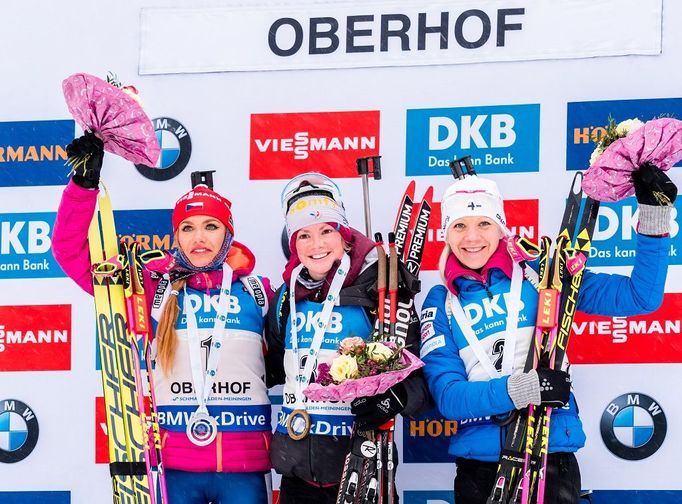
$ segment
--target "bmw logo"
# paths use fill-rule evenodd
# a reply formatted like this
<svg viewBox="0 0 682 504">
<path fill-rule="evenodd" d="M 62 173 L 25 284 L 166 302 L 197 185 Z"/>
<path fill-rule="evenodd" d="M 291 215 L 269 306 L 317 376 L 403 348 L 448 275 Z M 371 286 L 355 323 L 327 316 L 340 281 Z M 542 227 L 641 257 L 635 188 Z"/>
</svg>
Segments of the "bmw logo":
<svg viewBox="0 0 682 504">
<path fill-rule="evenodd" d="M 23 402 L 13 399 L 0 400 L 0 462 L 7 463 L 19 462 L 27 457 L 34 449 L 38 440 L 39 430 L 37 418 L 31 409 Z"/>
<path fill-rule="evenodd" d="M 665 438 L 667 430 L 667 422 L 665 414 L 659 404 L 650 396 L 640 393 L 628 393 L 615 398 L 605 409 L 601 417 L 600 428 L 602 438 L 608 450 L 618 457 L 627 460 L 642 460 L 654 454 L 661 446 Z"/>
<path fill-rule="evenodd" d="M 152 119 L 152 121 L 161 150 L 157 163 L 153 168 L 142 164 L 135 164 L 138 171 L 146 178 L 157 181 L 163 181 L 171 179 L 180 174 L 185 168 L 189 162 L 192 148 L 191 139 L 187 130 L 181 123 L 174 119 L 165 117 Z"/>
</svg>

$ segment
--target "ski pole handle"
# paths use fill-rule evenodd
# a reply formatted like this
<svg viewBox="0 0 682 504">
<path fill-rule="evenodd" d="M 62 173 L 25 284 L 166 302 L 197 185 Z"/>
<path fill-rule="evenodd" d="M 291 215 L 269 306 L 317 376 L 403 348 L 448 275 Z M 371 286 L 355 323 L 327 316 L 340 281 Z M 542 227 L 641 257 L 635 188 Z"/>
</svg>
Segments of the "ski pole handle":
<svg viewBox="0 0 682 504">
<path fill-rule="evenodd" d="M 387 504 L 394 504 L 394 491 L 395 469 L 393 458 L 393 443 L 395 423 L 395 417 L 382 424 L 377 430 L 382 439 L 383 451 L 386 455 L 386 461 L 381 468 L 381 478 L 382 484 L 380 487 L 382 497 L 385 485 L 387 499 L 386 500 Z"/>
<path fill-rule="evenodd" d="M 380 431 L 387 431 L 393 429 L 395 426 L 395 417 L 387 421 L 383 424 L 378 427 L 379 432 Z"/>
<path fill-rule="evenodd" d="M 381 171 L 380 156 L 357 158 L 356 162 L 358 174 L 362 177 L 363 191 L 363 200 L 365 216 L 365 228 L 367 237 L 371 237 L 371 217 L 369 191 L 368 177 L 371 176 L 376 180 L 381 180 Z M 372 161 L 372 169 L 370 169 L 370 161 Z"/>
<path fill-rule="evenodd" d="M 198 185 L 206 185 L 209 189 L 213 189 L 213 174 L 217 170 L 211 170 L 207 171 L 195 171 L 191 173 L 191 183 L 193 189 Z"/>
<path fill-rule="evenodd" d="M 465 156 L 459 159 L 455 159 L 450 162 L 449 166 L 454 178 L 458 179 L 462 179 L 466 175 L 476 175 L 471 156 Z M 464 170 L 462 169 L 462 165 L 464 165 Z"/>
</svg>

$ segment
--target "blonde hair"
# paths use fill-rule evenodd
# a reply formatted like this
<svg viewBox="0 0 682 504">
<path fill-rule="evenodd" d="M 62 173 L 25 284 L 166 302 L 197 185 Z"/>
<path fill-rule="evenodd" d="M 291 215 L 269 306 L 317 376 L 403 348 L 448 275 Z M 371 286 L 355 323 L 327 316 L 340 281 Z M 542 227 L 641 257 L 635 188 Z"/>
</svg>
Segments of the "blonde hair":
<svg viewBox="0 0 682 504">
<path fill-rule="evenodd" d="M 447 261 L 449 257 L 452 252 L 450 246 L 446 240 L 440 256 L 438 264 L 438 268 L 440 275 L 441 280 L 443 284 L 447 286 L 447 280 L 445 276 L 445 268 Z"/>
<path fill-rule="evenodd" d="M 156 352 L 157 356 L 156 358 L 167 377 L 172 371 L 175 354 L 177 347 L 177 336 L 175 327 L 180 310 L 177 295 L 171 294 L 164 306 L 157 326 L 156 337 L 157 347 Z M 172 290 L 178 292 L 185 287 L 186 279 L 176 281 L 172 285 Z"/>
</svg>

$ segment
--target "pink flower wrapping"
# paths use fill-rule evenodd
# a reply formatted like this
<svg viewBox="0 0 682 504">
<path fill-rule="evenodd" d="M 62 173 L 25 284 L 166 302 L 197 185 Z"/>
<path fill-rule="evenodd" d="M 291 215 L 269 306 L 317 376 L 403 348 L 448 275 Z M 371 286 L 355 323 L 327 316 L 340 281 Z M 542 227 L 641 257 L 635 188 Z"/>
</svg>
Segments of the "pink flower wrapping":
<svg viewBox="0 0 682 504">
<path fill-rule="evenodd" d="M 317 383 L 311 383 L 303 392 L 306 397 L 315 401 L 350 401 L 356 398 L 378 395 L 385 392 L 394 385 L 402 381 L 411 373 L 425 365 L 422 361 L 407 350 L 403 350 L 401 356 L 400 363 L 407 366 L 403 369 L 385 372 L 374 376 L 356 379 L 349 379 L 340 384 L 333 384 L 325 386 Z"/>
<path fill-rule="evenodd" d="M 662 118 L 646 122 L 643 126 L 624 138 L 618 139 L 608 146 L 593 165 L 585 172 L 582 184 L 582 188 L 587 195 L 599 201 L 614 202 L 634 194 L 634 187 L 630 174 L 644 164 L 650 163 L 665 171 L 675 165 L 682 157 L 682 121 L 669 118 Z"/>
<path fill-rule="evenodd" d="M 158 160 L 160 149 L 152 123 L 140 105 L 122 90 L 93 75 L 80 73 L 72 75 L 63 81 L 62 86 L 64 95 L 69 111 L 82 129 L 92 131 L 103 141 L 105 150 L 120 156 L 133 163 L 154 166 Z"/>
</svg>

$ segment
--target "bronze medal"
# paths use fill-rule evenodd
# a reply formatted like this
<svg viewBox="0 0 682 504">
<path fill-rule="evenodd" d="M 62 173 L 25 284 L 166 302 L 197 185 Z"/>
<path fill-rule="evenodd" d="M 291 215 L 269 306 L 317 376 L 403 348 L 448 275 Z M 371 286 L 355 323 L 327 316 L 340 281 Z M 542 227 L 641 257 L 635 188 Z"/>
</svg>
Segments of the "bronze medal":
<svg viewBox="0 0 682 504">
<path fill-rule="evenodd" d="M 305 409 L 295 409 L 290 414 L 287 420 L 287 430 L 289 437 L 295 440 L 301 440 L 308 436 L 311 429 L 311 420 L 310 416 Z"/>
</svg>

